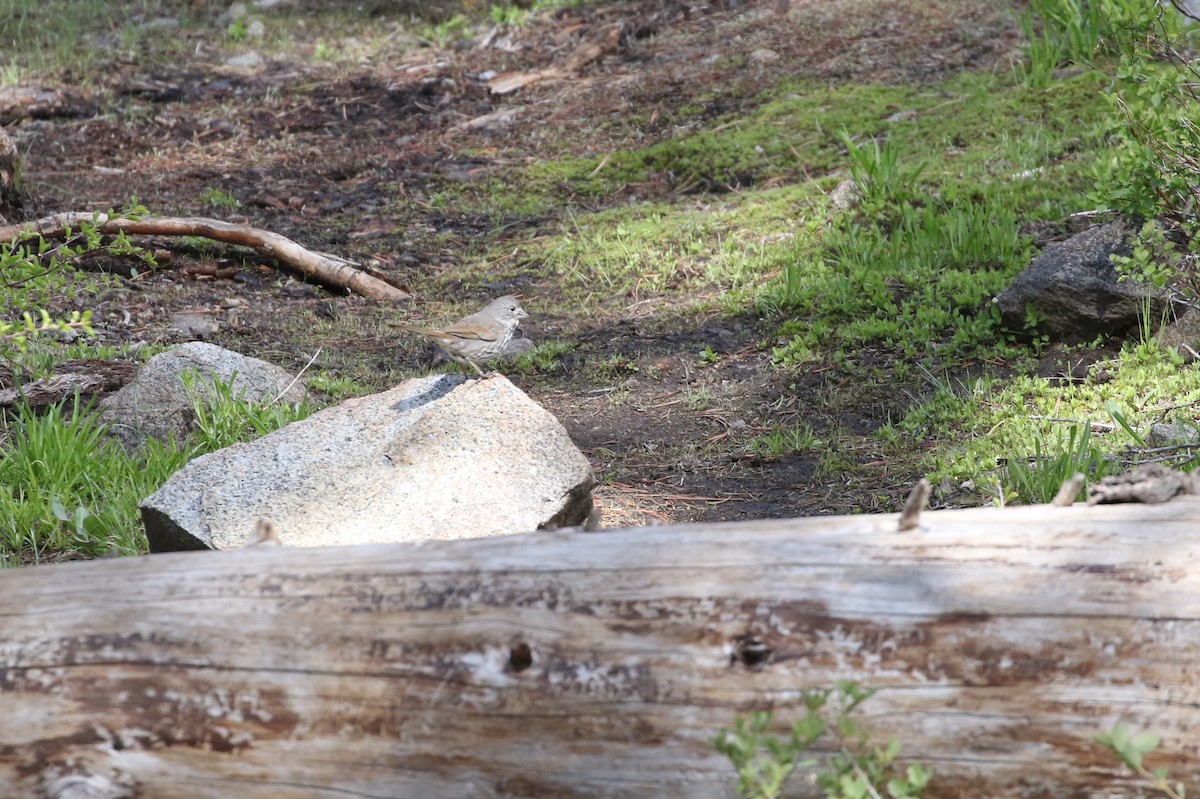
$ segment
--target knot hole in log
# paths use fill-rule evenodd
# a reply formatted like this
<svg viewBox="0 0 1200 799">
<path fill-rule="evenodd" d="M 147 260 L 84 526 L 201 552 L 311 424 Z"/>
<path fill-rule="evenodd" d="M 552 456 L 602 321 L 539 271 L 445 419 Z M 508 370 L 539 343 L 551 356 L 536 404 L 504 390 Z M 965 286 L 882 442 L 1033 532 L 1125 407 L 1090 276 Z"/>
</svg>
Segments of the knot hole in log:
<svg viewBox="0 0 1200 799">
<path fill-rule="evenodd" d="M 533 663 L 532 653 L 529 645 L 523 642 L 517 642 L 510 647 L 509 660 L 509 667 L 513 673 L 519 673 L 529 668 Z"/>
<path fill-rule="evenodd" d="M 731 665 L 740 662 L 748 666 L 757 666 L 766 662 L 774 651 L 772 647 L 757 636 L 750 634 L 737 637 L 733 643 L 733 650 L 731 656 Z"/>
</svg>

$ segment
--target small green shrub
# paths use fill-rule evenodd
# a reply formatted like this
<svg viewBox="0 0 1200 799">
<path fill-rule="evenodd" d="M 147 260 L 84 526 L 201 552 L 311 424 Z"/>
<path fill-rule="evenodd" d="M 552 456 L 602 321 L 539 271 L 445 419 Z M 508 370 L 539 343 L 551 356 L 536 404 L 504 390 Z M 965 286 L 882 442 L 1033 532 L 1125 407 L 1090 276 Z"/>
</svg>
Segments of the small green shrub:
<svg viewBox="0 0 1200 799">
<path fill-rule="evenodd" d="M 1153 3 L 1126 3 L 1110 0 L 1103 4 L 1110 14 L 1114 48 L 1121 54 L 1106 94 L 1115 112 L 1106 131 L 1116 145 L 1111 155 L 1096 166 L 1094 198 L 1098 203 L 1139 220 L 1166 218 L 1190 231 L 1195 227 L 1194 217 L 1199 191 L 1200 168 L 1193 155 L 1200 146 L 1200 130 L 1195 121 L 1200 113 L 1200 100 L 1195 86 L 1200 73 L 1178 55 L 1179 39 L 1184 33 L 1176 10 Z"/>
<path fill-rule="evenodd" d="M 421 36 L 423 43 L 441 49 L 445 49 L 470 38 L 471 21 L 463 14 L 457 14 L 446 20 L 430 25 L 425 28 Z"/>
<path fill-rule="evenodd" d="M 203 190 L 199 196 L 199 201 L 204 204 L 227 210 L 236 210 L 242 207 L 241 202 L 234 196 L 224 191 L 210 187 Z"/>
<path fill-rule="evenodd" d="M 94 215 L 92 221 L 81 224 L 78 230 L 68 229 L 60 242 L 32 233 L 24 234 L 14 241 L 0 246 L 0 331 L 0 354 L 20 368 L 22 355 L 30 338 L 49 332 L 79 331 L 89 336 L 93 335 L 90 310 L 74 310 L 62 314 L 52 313 L 50 309 L 77 298 L 80 293 L 91 293 L 99 290 L 105 279 L 89 275 L 83 278 L 72 268 L 86 257 L 98 254 L 131 257 L 153 266 L 153 257 L 145 250 L 132 244 L 123 233 L 103 237 L 96 228 L 99 217 L 136 219 L 147 211 L 134 198 L 125 209 Z"/>
<path fill-rule="evenodd" d="M 733 731 L 721 730 L 714 742 L 715 749 L 730 759 L 738 773 L 738 793 L 745 799 L 776 799 L 783 796 L 784 784 L 797 768 L 816 768 L 816 782 L 828 799 L 913 799 L 920 798 L 933 773 L 918 763 L 901 770 L 895 761 L 900 749 L 899 743 L 893 739 L 885 748 L 872 745 L 867 731 L 848 715 L 876 692 L 872 689 L 864 689 L 851 682 L 839 682 L 835 689 L 804 691 L 806 714 L 794 723 L 788 738 L 778 738 L 767 733 L 773 715 L 769 712 L 758 711 L 737 719 Z M 804 757 L 821 738 L 830 741 L 836 752 L 822 764 L 816 758 Z"/>
<path fill-rule="evenodd" d="M 1146 732 L 1134 732 L 1123 722 L 1117 724 L 1110 730 L 1097 736 L 1094 740 L 1115 755 L 1121 762 L 1147 780 L 1154 789 L 1171 799 L 1186 799 L 1186 787 L 1182 782 L 1170 783 L 1166 769 L 1158 768 L 1152 771 L 1143 765 L 1144 755 L 1151 753 L 1159 746 L 1160 738 L 1157 734 Z"/>
<path fill-rule="evenodd" d="M 532 349 L 520 354 L 516 359 L 513 371 L 518 374 L 547 374 L 558 370 L 562 365 L 561 357 L 574 349 L 575 345 L 560 341 L 546 341 L 538 344 Z"/>
<path fill-rule="evenodd" d="M 107 239 L 99 233 L 95 222 L 81 224 L 78 230 L 68 229 L 62 241 L 52 241 L 38 234 L 26 233 L 10 244 L 0 246 L 0 281 L 6 289 L 0 307 L 0 313 L 18 313 L 35 307 L 51 298 L 56 298 L 70 288 L 66 280 L 73 274 L 68 268 L 86 256 L 96 253 L 125 256 L 134 256 L 153 263 L 149 254 L 131 243 L 123 233 Z M 137 218 L 137 213 L 110 213 L 114 217 Z M 146 210 L 138 207 L 138 213 Z"/>
</svg>

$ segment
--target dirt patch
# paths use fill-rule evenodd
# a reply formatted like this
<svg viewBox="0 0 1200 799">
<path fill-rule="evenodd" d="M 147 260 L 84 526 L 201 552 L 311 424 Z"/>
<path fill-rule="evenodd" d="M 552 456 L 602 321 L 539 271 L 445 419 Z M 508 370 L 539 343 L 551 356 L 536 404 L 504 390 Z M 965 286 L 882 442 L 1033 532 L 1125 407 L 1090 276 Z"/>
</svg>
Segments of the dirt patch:
<svg viewBox="0 0 1200 799">
<path fill-rule="evenodd" d="M 481 213 L 438 202 L 443 188 L 503 183 L 540 157 L 589 156 L 639 147 L 719 124 L 764 102 L 764 92 L 792 80 L 927 82 L 961 68 L 989 69 L 1012 55 L 1017 34 L 1011 13 L 986 2 L 898 2 L 882 13 L 875 2 L 849 0 L 689 3 L 602 2 L 538 17 L 499 46 L 461 50 L 401 49 L 351 72 L 278 57 L 252 69 L 232 68 L 203 50 L 185 63 L 118 63 L 99 80 L 100 117 L 27 120 L 14 131 L 26 158 L 25 180 L 35 199 L 29 213 L 121 207 L 134 195 L 157 214 L 217 216 L 281 233 L 306 245 L 371 265 L 418 295 L 406 309 L 327 294 L 231 250 L 162 242 L 176 253 L 172 265 L 126 281 L 85 306 L 94 308 L 106 342 L 175 341 L 170 320 L 181 312 L 211 313 L 221 326 L 212 341 L 296 369 L 321 347 L 317 366 L 386 387 L 421 367 L 425 352 L 385 325 L 410 310 L 425 318 L 444 318 L 503 292 L 519 291 L 532 315 L 527 334 L 566 341 L 575 347 L 547 374 L 513 375 L 513 380 L 558 416 L 598 470 L 605 525 L 788 516 L 814 513 L 895 510 L 918 475 L 894 471 L 869 434 L 904 410 L 903 388 L 865 385 L 828 368 L 796 373 L 769 365 L 774 322 L 717 314 L 712 297 L 678 296 L 653 306 L 619 295 L 584 310 L 564 299 L 557 278 L 534 263 L 496 262 L 494 280 L 463 269 L 501 242 L 558 230 L 566 209 Z M 502 96 L 488 93 L 489 74 L 554 68 L 589 43 L 609 40 L 614 29 L 618 46 L 571 75 Z M 656 184 L 591 198 L 564 196 L 593 210 L 622 206 L 635 191 L 669 197 L 731 190 L 725 177 L 688 181 L 663 173 Z M 754 439 L 788 423 L 808 425 L 820 446 L 763 457 L 750 447 Z M 204 260 L 227 265 L 229 280 L 187 268 Z M 225 195 L 241 202 L 237 208 L 214 205 Z M 752 186 L 758 177 L 747 173 L 733 182 Z"/>
</svg>

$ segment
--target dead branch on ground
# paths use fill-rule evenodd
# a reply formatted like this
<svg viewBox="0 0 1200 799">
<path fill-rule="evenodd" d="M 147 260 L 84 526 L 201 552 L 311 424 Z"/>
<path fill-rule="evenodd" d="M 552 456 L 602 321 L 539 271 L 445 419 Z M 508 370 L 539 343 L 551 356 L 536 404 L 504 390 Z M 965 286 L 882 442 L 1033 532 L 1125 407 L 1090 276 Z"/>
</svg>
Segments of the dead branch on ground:
<svg viewBox="0 0 1200 799">
<path fill-rule="evenodd" d="M 54 215 L 30 222 L 0 227 L 0 241 L 11 242 L 27 232 L 50 238 L 65 235 L 67 229 L 77 229 L 83 224 L 94 223 L 98 232 L 106 235 L 125 234 L 169 236 L 197 236 L 221 242 L 249 247 L 261 255 L 275 260 L 327 286 L 346 290 L 371 299 L 402 300 L 410 298 L 408 293 L 363 271 L 351 262 L 330 254 L 311 251 L 282 235 L 249 226 L 200 217 L 145 217 L 134 219 L 82 212 L 68 212 Z"/>
</svg>

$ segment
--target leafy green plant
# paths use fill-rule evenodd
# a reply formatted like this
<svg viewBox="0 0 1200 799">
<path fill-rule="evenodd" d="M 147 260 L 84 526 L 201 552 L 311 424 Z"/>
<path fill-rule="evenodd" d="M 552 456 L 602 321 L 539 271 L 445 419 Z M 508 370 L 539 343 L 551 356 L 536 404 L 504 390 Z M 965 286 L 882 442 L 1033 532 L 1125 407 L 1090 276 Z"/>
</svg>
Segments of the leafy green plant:
<svg viewBox="0 0 1200 799">
<path fill-rule="evenodd" d="M 594 371 L 600 381 L 622 380 L 633 374 L 639 373 L 641 369 L 636 359 L 630 356 L 621 353 L 617 353 L 597 363 Z"/>
<path fill-rule="evenodd" d="M 205 204 L 210 205 L 228 210 L 235 210 L 241 208 L 242 204 L 237 198 L 230 194 L 219 189 L 210 187 L 205 189 L 200 193 L 199 198 L 200 202 Z"/>
<path fill-rule="evenodd" d="M 520 27 L 524 25 L 528 18 L 530 11 L 517 5 L 493 3 L 490 8 L 490 15 L 493 23 L 506 27 Z"/>
<path fill-rule="evenodd" d="M 92 316 L 92 311 L 72 311 L 66 319 L 52 319 L 49 313 L 43 309 L 39 309 L 40 319 L 35 320 L 29 312 L 23 312 L 20 322 L 8 322 L 0 320 L 0 341 L 8 342 L 23 350 L 31 336 L 51 331 L 66 332 L 72 330 L 79 330 L 89 335 L 95 335 L 90 323 Z"/>
<path fill-rule="evenodd" d="M 68 270 L 87 256 L 101 254 L 134 258 L 153 266 L 155 261 L 149 252 L 131 243 L 123 231 L 113 236 L 103 236 L 98 229 L 101 219 L 136 219 L 147 212 L 134 198 L 130 205 L 120 211 L 110 211 L 94 214 L 91 222 L 84 222 L 76 229 L 68 227 L 60 239 L 52 240 L 33 232 L 25 233 L 12 243 L 0 246 L 0 283 L 6 290 L 0 298 L 0 315 L 21 313 L 48 304 L 51 300 L 74 295 L 75 290 L 70 278 L 75 276 Z"/>
<path fill-rule="evenodd" d="M 245 40 L 249 34 L 249 29 L 248 20 L 246 15 L 241 15 L 232 20 L 228 25 L 226 29 L 226 36 L 233 42 L 240 42 Z"/>
<path fill-rule="evenodd" d="M 154 259 L 147 251 L 132 244 L 123 233 L 112 236 L 102 236 L 98 229 L 100 218 L 136 218 L 147 211 L 134 200 L 123 211 L 94 215 L 92 221 L 83 223 L 76 229 L 67 229 L 61 239 L 52 239 L 33 233 L 26 233 L 7 245 L 0 246 L 0 337 L 0 353 L 18 366 L 31 338 L 49 332 L 94 334 L 91 324 L 91 310 L 73 310 L 58 314 L 50 312 L 49 307 L 61 307 L 64 300 L 72 300 L 81 292 L 96 292 L 106 280 L 92 275 L 81 278 L 73 267 L 87 257 L 100 254 L 135 258 L 153 267 Z"/>
<path fill-rule="evenodd" d="M 1121 55 L 1106 95 L 1115 111 L 1107 131 L 1116 143 L 1112 155 L 1097 164 L 1094 200 L 1135 219 L 1166 218 L 1189 231 L 1195 228 L 1194 211 L 1200 192 L 1197 180 L 1200 168 L 1192 155 L 1200 144 L 1200 130 L 1194 121 L 1200 109 L 1196 85 L 1200 72 L 1178 53 L 1179 39 L 1184 33 L 1176 10 L 1153 3 L 1127 3 L 1109 0 L 1103 4 L 1111 18 L 1114 46 Z"/>
<path fill-rule="evenodd" d="M 445 49 L 456 42 L 468 38 L 470 31 L 470 22 L 464 14 L 456 14 L 449 19 L 427 27 L 422 34 L 422 40 L 426 43 L 441 49 Z"/>
<path fill-rule="evenodd" d="M 1154 220 L 1147 220 L 1130 240 L 1131 254 L 1127 256 L 1116 254 L 1110 255 L 1110 260 L 1114 265 L 1121 280 L 1131 279 L 1137 282 L 1145 282 L 1162 289 L 1176 273 L 1172 266 L 1174 253 L 1176 246 L 1166 235 L 1161 226 Z"/>
<path fill-rule="evenodd" d="M 862 688 L 851 682 L 839 682 L 835 688 L 804 691 L 805 715 L 793 724 L 788 737 L 778 738 L 768 733 L 772 718 L 771 712 L 757 711 L 736 720 L 733 730 L 721 730 L 714 742 L 715 749 L 730 759 L 738 773 L 738 792 L 745 799 L 776 799 L 783 796 L 785 783 L 796 769 L 816 769 L 816 782 L 828 799 L 914 799 L 921 796 L 933 773 L 918 763 L 901 770 L 895 761 L 900 749 L 899 743 L 894 740 L 884 747 L 872 745 L 867 730 L 848 716 L 876 690 Z M 817 742 L 823 738 L 831 740 L 836 752 L 823 763 L 807 754 Z"/>
<path fill-rule="evenodd" d="M 1166 768 L 1157 768 L 1152 771 L 1143 765 L 1143 757 L 1158 748 L 1161 739 L 1158 735 L 1147 732 L 1135 732 L 1122 722 L 1115 725 L 1112 729 L 1097 736 L 1094 740 L 1113 754 L 1125 765 L 1147 780 L 1153 788 L 1171 799 L 1186 799 L 1186 786 L 1180 782 L 1170 783 Z"/>
</svg>

